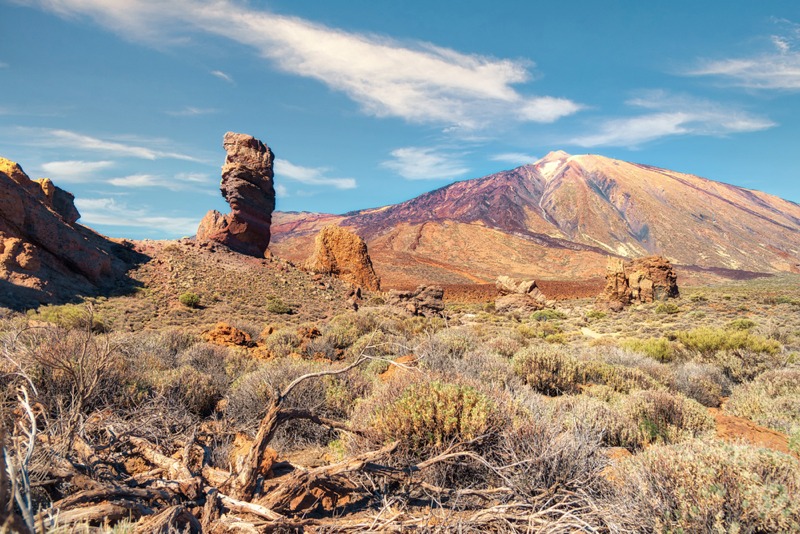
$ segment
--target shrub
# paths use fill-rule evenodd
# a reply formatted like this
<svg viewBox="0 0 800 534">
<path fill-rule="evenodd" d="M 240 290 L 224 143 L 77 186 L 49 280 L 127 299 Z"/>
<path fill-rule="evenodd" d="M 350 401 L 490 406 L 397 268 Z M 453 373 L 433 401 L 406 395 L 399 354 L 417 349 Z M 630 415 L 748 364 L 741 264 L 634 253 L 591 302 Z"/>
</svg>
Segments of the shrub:
<svg viewBox="0 0 800 534">
<path fill-rule="evenodd" d="M 189 308 L 195 309 L 200 306 L 200 297 L 198 294 L 191 292 L 184 292 L 179 297 L 179 302 L 185 306 Z"/>
<path fill-rule="evenodd" d="M 655 313 L 660 314 L 676 314 L 680 312 L 680 308 L 675 303 L 669 302 L 662 302 L 657 305 L 655 309 Z"/>
<path fill-rule="evenodd" d="M 95 313 L 92 307 L 88 305 L 68 304 L 63 305 L 53 305 L 41 306 L 37 311 L 31 310 L 27 314 L 31 319 L 51 323 L 66 329 L 89 328 L 95 332 L 102 332 L 106 328 L 102 317 Z"/>
<path fill-rule="evenodd" d="M 643 354 L 660 362 L 670 362 L 674 357 L 674 350 L 672 344 L 667 338 L 662 337 L 660 338 L 638 339 L 633 338 L 624 340 L 619 345 L 625 349 Z"/>
<path fill-rule="evenodd" d="M 729 330 L 750 330 L 757 326 L 755 322 L 749 319 L 735 319 L 726 324 L 725 328 Z"/>
<path fill-rule="evenodd" d="M 548 350 L 536 347 L 521 350 L 513 359 L 514 372 L 536 391 L 551 396 L 580 391 L 580 386 L 586 384 L 604 384 L 619 392 L 628 392 L 639 389 L 655 389 L 663 387 L 652 378 L 638 369 L 611 364 L 596 360 L 580 360 L 572 356 L 560 353 L 555 350 Z"/>
<path fill-rule="evenodd" d="M 800 464 L 792 457 L 764 449 L 713 442 L 691 441 L 678 445 L 654 447 L 628 460 L 620 467 L 620 486 L 624 502 L 634 503 L 639 510 L 640 529 L 650 532 L 795 532 L 800 530 L 800 501 L 796 497 L 800 491 Z"/>
<path fill-rule="evenodd" d="M 675 369 L 675 377 L 674 386 L 677 391 L 707 407 L 719 407 L 723 397 L 730 394 L 730 380 L 715 366 L 693 362 L 687 362 Z"/>
<path fill-rule="evenodd" d="M 593 309 L 586 313 L 586 318 L 592 320 L 598 320 L 607 317 L 606 313 L 602 311 Z"/>
<path fill-rule="evenodd" d="M 703 355 L 709 355 L 719 351 L 728 350 L 747 350 L 755 352 L 763 352 L 769 354 L 777 354 L 781 349 L 781 343 L 741 330 L 735 331 L 706 327 L 700 327 L 687 331 L 678 331 L 675 336 L 688 350 L 698 352 Z"/>
<path fill-rule="evenodd" d="M 753 382 L 742 384 L 734 388 L 730 398 L 724 408 L 735 415 L 750 419 L 761 425 L 766 426 L 787 434 L 792 434 L 800 431 L 800 368 L 786 368 L 766 372 L 758 376 Z"/>
<path fill-rule="evenodd" d="M 289 306 L 279 298 L 275 297 L 271 297 L 267 302 L 266 308 L 268 312 L 276 314 L 291 314 L 293 309 Z"/>
<path fill-rule="evenodd" d="M 558 310 L 552 309 L 541 309 L 543 310 L 538 310 L 532 313 L 530 317 L 530 321 L 544 321 L 564 319 L 566 318 L 566 314 Z"/>
<path fill-rule="evenodd" d="M 713 419 L 705 408 L 695 401 L 664 391 L 637 391 L 624 398 L 621 402 L 621 408 L 624 414 L 637 424 L 639 432 L 636 441 L 642 445 L 654 443 L 674 443 L 690 437 L 695 437 L 713 430 L 715 426 Z"/>
</svg>

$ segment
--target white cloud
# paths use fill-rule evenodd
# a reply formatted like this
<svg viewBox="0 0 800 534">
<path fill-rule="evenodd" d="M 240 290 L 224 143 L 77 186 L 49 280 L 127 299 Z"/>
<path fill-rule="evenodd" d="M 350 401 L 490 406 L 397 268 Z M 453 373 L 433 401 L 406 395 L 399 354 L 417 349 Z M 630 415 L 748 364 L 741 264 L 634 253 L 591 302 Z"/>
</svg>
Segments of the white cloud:
<svg viewBox="0 0 800 534">
<path fill-rule="evenodd" d="M 186 117 L 199 116 L 217 113 L 218 110 L 211 108 L 200 108 L 188 106 L 180 110 L 174 111 L 167 111 L 166 113 L 171 116 Z"/>
<path fill-rule="evenodd" d="M 428 147 L 405 147 L 396 149 L 391 152 L 392 159 L 382 162 L 382 166 L 392 170 L 404 178 L 411 180 L 442 179 L 452 179 L 466 174 L 469 170 L 456 156 L 435 151 L 436 149 Z"/>
<path fill-rule="evenodd" d="M 121 177 L 113 178 L 107 181 L 110 184 L 118 187 L 133 188 L 164 188 L 173 191 L 180 191 L 195 188 L 195 184 L 206 184 L 210 183 L 210 176 L 198 173 L 179 173 L 172 177 L 166 177 L 161 175 L 145 174 L 137 174 Z"/>
<path fill-rule="evenodd" d="M 800 43 L 800 25 L 785 20 L 777 21 L 790 26 L 787 35 L 774 35 L 769 37 L 774 50 L 765 53 L 755 54 L 749 57 L 730 58 L 704 61 L 696 68 L 688 71 L 686 75 L 703 76 L 714 76 L 731 79 L 735 85 L 753 89 L 794 90 L 800 90 L 800 52 L 797 48 Z"/>
<path fill-rule="evenodd" d="M 50 146 L 56 145 L 61 147 L 81 150 L 103 152 L 122 157 L 132 157 L 149 160 L 166 159 L 175 159 L 189 161 L 200 161 L 194 157 L 176 152 L 162 150 L 125 142 L 98 138 L 63 129 L 24 129 L 41 136 L 39 141 Z M 162 140 L 152 140 L 152 144 L 161 144 Z"/>
<path fill-rule="evenodd" d="M 638 116 L 606 119 L 600 122 L 595 132 L 575 137 L 567 142 L 584 147 L 607 146 L 620 146 L 635 147 L 663 137 L 679 135 L 725 136 L 730 134 L 757 131 L 767 129 L 776 125 L 773 121 L 732 107 L 728 107 L 711 101 L 684 96 L 675 96 L 662 91 L 653 91 L 626 102 L 630 106 L 652 111 Z"/>
<path fill-rule="evenodd" d="M 288 190 L 285 185 L 279 184 L 275 184 L 274 189 L 275 187 L 276 197 L 279 198 L 286 198 L 290 196 Z"/>
<path fill-rule="evenodd" d="M 172 217 L 161 215 L 155 215 L 146 209 L 142 208 L 132 208 L 111 198 L 79 199 L 74 201 L 81 214 L 81 222 L 90 225 L 100 225 L 124 227 L 138 227 L 151 229 L 167 236 L 178 236 L 193 235 L 196 231 L 199 221 L 193 218 L 183 217 Z"/>
<path fill-rule="evenodd" d="M 274 168 L 276 175 L 280 178 L 288 178 L 309 185 L 318 185 L 331 186 L 340 189 L 352 189 L 357 187 L 356 179 L 350 178 L 340 178 L 325 176 L 329 171 L 325 168 L 316 168 L 299 166 L 283 159 L 276 159 L 274 163 Z"/>
<path fill-rule="evenodd" d="M 222 80 L 232 84 L 235 83 L 232 77 L 224 72 L 219 70 L 214 70 L 210 72 L 210 74 Z"/>
<path fill-rule="evenodd" d="M 94 161 L 68 160 L 66 161 L 56 161 L 43 163 L 40 167 L 43 174 L 53 179 L 58 183 L 75 183 L 92 181 L 94 173 L 112 167 L 115 163 L 111 161 Z"/>
<path fill-rule="evenodd" d="M 166 3 L 149 0 L 27 0 L 27 4 L 34 4 L 63 16 L 85 15 L 130 39 L 142 39 L 160 42 L 164 37 L 194 31 L 200 31 L 224 37 L 252 48 L 283 71 L 318 80 L 333 89 L 344 93 L 360 105 L 364 112 L 379 117 L 399 117 L 411 122 L 435 124 L 445 126 L 458 125 L 460 130 L 472 130 L 507 121 L 536 122 L 548 123 L 581 110 L 581 105 L 564 98 L 532 95 L 520 92 L 514 86 L 531 80 L 530 61 L 493 58 L 476 54 L 468 54 L 422 42 L 401 43 L 379 35 L 343 31 L 299 18 L 279 15 L 230 0 L 207 2 L 195 0 L 174 0 Z M 226 80 L 231 77 L 220 71 L 213 71 L 214 75 Z"/>
<path fill-rule="evenodd" d="M 514 152 L 512 153 L 503 153 L 494 155 L 490 157 L 490 160 L 517 165 L 523 165 L 535 162 L 539 158 L 523 153 Z"/>
</svg>

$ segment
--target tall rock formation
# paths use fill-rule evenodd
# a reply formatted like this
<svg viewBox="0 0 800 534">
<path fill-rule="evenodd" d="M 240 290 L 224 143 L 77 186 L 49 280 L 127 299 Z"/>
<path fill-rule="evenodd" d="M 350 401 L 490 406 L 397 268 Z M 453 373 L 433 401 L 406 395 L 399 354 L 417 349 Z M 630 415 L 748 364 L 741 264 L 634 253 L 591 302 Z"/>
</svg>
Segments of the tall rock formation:
<svg viewBox="0 0 800 534">
<path fill-rule="evenodd" d="M 334 275 L 341 279 L 368 290 L 380 290 L 380 281 L 375 272 L 364 240 L 352 231 L 348 229 L 334 225 L 330 225 L 323 228 L 318 234 L 315 240 L 315 249 L 313 254 L 306 264 L 307 269 L 315 272 Z"/>
<path fill-rule="evenodd" d="M 259 140 L 250 135 L 228 132 L 224 135 L 223 146 L 227 153 L 225 163 L 222 168 L 220 191 L 231 208 L 231 213 L 224 215 L 215 210 L 209 211 L 198 226 L 197 239 L 201 241 L 214 241 L 225 245 L 235 251 L 252 256 L 263 257 L 270 242 L 270 229 L 275 200 L 273 164 L 274 156 L 269 147 Z"/>
</svg>

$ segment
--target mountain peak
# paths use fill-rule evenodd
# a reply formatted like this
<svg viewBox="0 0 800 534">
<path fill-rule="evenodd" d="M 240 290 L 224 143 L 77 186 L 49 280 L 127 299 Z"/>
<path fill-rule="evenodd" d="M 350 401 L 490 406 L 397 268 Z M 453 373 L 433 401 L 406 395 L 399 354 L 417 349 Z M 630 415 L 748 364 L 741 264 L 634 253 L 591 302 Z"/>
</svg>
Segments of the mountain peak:
<svg viewBox="0 0 800 534">
<path fill-rule="evenodd" d="M 552 178 L 570 157 L 573 157 L 567 152 L 560 150 L 550 152 L 545 156 L 533 164 L 542 176 L 548 179 Z"/>
<path fill-rule="evenodd" d="M 570 154 L 562 150 L 555 150 L 557 151 L 552 151 L 538 161 L 537 163 L 544 163 L 557 160 L 564 160 L 572 156 Z"/>
</svg>

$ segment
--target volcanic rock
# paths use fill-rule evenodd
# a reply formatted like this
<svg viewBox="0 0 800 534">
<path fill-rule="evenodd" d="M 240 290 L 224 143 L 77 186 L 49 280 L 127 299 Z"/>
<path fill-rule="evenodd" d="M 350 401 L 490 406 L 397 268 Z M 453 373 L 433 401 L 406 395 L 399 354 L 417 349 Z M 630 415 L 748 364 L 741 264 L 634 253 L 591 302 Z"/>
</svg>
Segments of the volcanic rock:
<svg viewBox="0 0 800 534">
<path fill-rule="evenodd" d="M 420 285 L 413 291 L 408 291 L 394 290 L 390 291 L 387 300 L 388 304 L 401 308 L 412 316 L 439 317 L 443 316 L 444 305 L 443 300 L 444 290 L 439 287 Z"/>
<path fill-rule="evenodd" d="M 225 346 L 231 346 L 254 347 L 255 345 L 249 334 L 230 325 L 224 322 L 218 322 L 213 329 L 207 330 L 202 333 L 203 340 L 209 343 Z"/>
<path fill-rule="evenodd" d="M 603 304 L 615 311 L 621 310 L 624 306 L 634 303 L 646 303 L 665 300 L 669 298 L 677 298 L 679 294 L 676 275 L 669 260 L 661 256 L 651 256 L 626 262 L 618 258 L 609 258 L 607 266 L 606 286 L 602 294 L 598 298 L 598 303 Z"/>
<path fill-rule="evenodd" d="M 498 277 L 495 284 L 501 296 L 495 300 L 495 310 L 500 313 L 509 313 L 513 312 L 524 313 L 540 310 L 545 307 L 547 303 L 547 299 L 537 286 L 535 280 L 528 280 L 518 281 L 510 277 L 504 275 Z"/>
<path fill-rule="evenodd" d="M 196 238 L 200 241 L 214 241 L 225 245 L 234 251 L 257 257 L 264 257 L 270 241 L 270 230 L 272 213 L 275 207 L 275 193 L 273 183 L 273 165 L 274 155 L 268 146 L 249 135 L 229 132 L 224 135 L 223 146 L 227 153 L 225 163 L 222 168 L 220 191 L 232 210 L 225 216 L 214 210 L 208 212 L 199 225 Z"/>
<path fill-rule="evenodd" d="M 313 272 L 333 275 L 356 286 L 369 290 L 376 291 L 380 289 L 380 281 L 375 272 L 365 242 L 351 230 L 334 225 L 329 225 L 321 229 L 315 240 L 315 249 L 313 254 L 306 263 L 306 268 Z"/>
<path fill-rule="evenodd" d="M 76 223 L 80 215 L 74 205 L 72 195 L 54 185 L 49 179 L 31 180 L 18 164 L 0 157 L 0 288 L 0 306 L 22 307 L 95 293 L 101 288 L 109 288 L 116 285 L 136 254 L 126 248 Z"/>
</svg>

